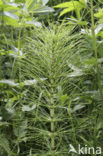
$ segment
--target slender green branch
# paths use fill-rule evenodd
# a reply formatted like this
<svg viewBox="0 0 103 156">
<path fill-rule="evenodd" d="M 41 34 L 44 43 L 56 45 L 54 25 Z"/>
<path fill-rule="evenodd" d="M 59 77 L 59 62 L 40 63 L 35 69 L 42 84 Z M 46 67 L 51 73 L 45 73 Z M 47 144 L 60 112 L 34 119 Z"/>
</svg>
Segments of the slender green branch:
<svg viewBox="0 0 103 156">
<path fill-rule="evenodd" d="M 20 60 L 20 55 L 21 43 L 21 26 L 19 30 L 18 43 L 18 54 Z M 21 82 L 21 71 L 20 62 L 19 65 L 19 82 Z"/>
<path fill-rule="evenodd" d="M 53 152 L 54 154 L 55 144 L 55 140 L 54 133 L 55 129 L 54 120 L 54 105 L 53 94 L 51 96 L 51 105 L 50 103 L 51 107 L 50 111 L 51 123 L 51 134 L 52 132 L 51 139 L 51 145 L 52 155 L 54 155 Z M 53 92 L 53 88 L 52 91 Z"/>
<path fill-rule="evenodd" d="M 53 68 L 54 62 L 54 46 L 51 53 L 51 73 L 50 77 L 51 79 L 50 83 L 51 87 L 51 93 L 50 106 L 50 110 L 51 124 L 51 146 L 52 156 L 56 155 L 55 154 L 55 150 L 54 152 L 55 148 L 55 138 L 54 134 L 55 130 L 54 117 L 54 110 L 55 112 L 54 107 L 54 96 L 53 98 L 54 94 L 54 81 L 53 77 L 54 73 L 54 66 Z"/>
</svg>

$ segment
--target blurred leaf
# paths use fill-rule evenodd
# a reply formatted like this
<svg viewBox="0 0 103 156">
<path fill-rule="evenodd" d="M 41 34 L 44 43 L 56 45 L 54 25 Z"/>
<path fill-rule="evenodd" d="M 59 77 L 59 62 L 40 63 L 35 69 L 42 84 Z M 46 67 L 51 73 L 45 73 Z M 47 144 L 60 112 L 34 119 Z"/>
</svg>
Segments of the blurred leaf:
<svg viewBox="0 0 103 156">
<path fill-rule="evenodd" d="M 7 137 L 6 139 L 3 135 L 0 135 L 0 145 L 4 150 L 5 148 L 5 152 L 6 150 L 8 154 L 11 154 L 11 151 L 8 140 L 7 141 Z"/>
<path fill-rule="evenodd" d="M 72 112 L 75 112 L 85 107 L 85 105 L 79 104 L 77 104 L 72 110 Z"/>
<path fill-rule="evenodd" d="M 36 13 L 40 13 L 53 12 L 55 10 L 52 8 L 47 6 L 43 6 L 41 7 L 33 10 L 35 11 L 32 12 Z"/>
<path fill-rule="evenodd" d="M 85 8 L 85 7 L 84 3 L 83 3 L 77 1 L 73 1 L 69 2 L 66 2 L 59 4 L 53 7 L 56 8 L 67 8 L 63 10 L 60 14 L 60 16 L 61 16 L 71 11 L 75 11 L 74 10 L 78 12 L 83 8 Z"/>
<path fill-rule="evenodd" d="M 101 30 L 102 28 L 103 30 L 103 24 L 99 24 L 99 26 L 98 24 L 95 30 L 95 33 L 98 34 Z"/>
<path fill-rule="evenodd" d="M 18 86 L 19 84 L 20 83 L 15 83 L 14 80 L 7 80 L 3 79 L 5 80 L 0 80 L 0 83 L 5 84 L 7 84 L 11 86 Z"/>
<path fill-rule="evenodd" d="M 42 0 L 43 5 L 46 5 L 49 1 L 50 0 Z"/>
<path fill-rule="evenodd" d="M 93 57 L 89 59 L 84 61 L 85 64 L 89 65 L 93 65 L 97 64 L 97 59 Z"/>
<path fill-rule="evenodd" d="M 35 103 L 32 107 L 31 107 L 27 105 L 23 105 L 22 110 L 24 112 L 28 111 L 27 112 L 34 110 L 36 107 Z"/>
<path fill-rule="evenodd" d="M 97 18 L 103 18 L 103 7 L 102 9 L 99 9 L 99 11 L 93 15 Z"/>
<path fill-rule="evenodd" d="M 3 13 L 5 17 L 6 16 L 7 16 L 13 19 L 17 19 L 18 21 L 19 17 L 14 14 L 13 13 L 4 11 Z"/>
</svg>

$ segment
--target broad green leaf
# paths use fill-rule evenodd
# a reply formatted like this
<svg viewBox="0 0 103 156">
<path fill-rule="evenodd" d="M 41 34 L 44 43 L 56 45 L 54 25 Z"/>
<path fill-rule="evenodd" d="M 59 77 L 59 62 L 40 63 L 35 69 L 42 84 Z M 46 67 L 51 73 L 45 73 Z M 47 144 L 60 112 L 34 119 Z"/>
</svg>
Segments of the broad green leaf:
<svg viewBox="0 0 103 156">
<path fill-rule="evenodd" d="M 32 12 L 36 13 L 40 13 L 53 12 L 55 10 L 52 8 L 47 6 L 43 6 L 37 9 L 33 9 L 35 10 Z"/>
<path fill-rule="evenodd" d="M 101 9 L 96 13 L 93 15 L 97 18 L 103 18 L 103 8 Z"/>
<path fill-rule="evenodd" d="M 37 1 L 38 0 L 34 1 L 36 0 L 26 0 L 26 6 L 28 10 L 31 10 L 32 7 L 34 7 Z"/>
<path fill-rule="evenodd" d="M 12 18 L 7 16 L 4 16 L 3 21 L 4 19 L 4 23 L 7 25 L 10 25 L 16 27 L 18 27 L 19 26 L 18 21 L 18 20 Z M 2 18 L 0 16 L 0 21 L 2 21 Z"/>
<path fill-rule="evenodd" d="M 13 19 L 19 20 L 19 17 L 14 14 L 10 12 L 5 11 L 3 12 L 4 16 L 7 16 Z"/>
<path fill-rule="evenodd" d="M 40 7 L 42 4 L 42 0 L 37 1 L 39 0 L 26 0 L 26 5 L 28 10 L 30 11 L 35 9 L 36 8 Z"/>
<path fill-rule="evenodd" d="M 96 35 L 102 37 L 103 39 L 103 31 L 101 31 Z"/>
<path fill-rule="evenodd" d="M 63 10 L 60 15 L 61 16 L 71 11 L 76 10 L 74 11 L 78 12 L 83 8 L 85 8 L 85 4 L 77 1 L 70 1 L 72 2 L 68 2 L 62 3 L 56 6 L 53 7 L 56 8 L 67 8 Z"/>
<path fill-rule="evenodd" d="M 15 10 L 19 10 L 19 8 L 15 6 L 13 6 L 9 4 L 7 5 L 8 4 L 3 4 L 1 5 L 0 6 L 0 10 L 4 9 L 6 11 Z"/>
<path fill-rule="evenodd" d="M 60 14 L 60 16 L 61 16 L 69 12 L 74 10 L 74 7 L 70 7 L 72 8 L 67 8 L 63 10 Z"/>
<path fill-rule="evenodd" d="M 3 3 L 3 2 L 4 1 L 0 0 L 0 5 L 4 4 Z"/>
<path fill-rule="evenodd" d="M 73 7 L 74 9 L 73 4 L 72 2 L 65 2 L 60 4 L 59 4 L 53 7 L 56 8 L 66 8 L 71 7 L 69 8 Z M 76 2 L 75 0 L 74 2 Z"/>
</svg>

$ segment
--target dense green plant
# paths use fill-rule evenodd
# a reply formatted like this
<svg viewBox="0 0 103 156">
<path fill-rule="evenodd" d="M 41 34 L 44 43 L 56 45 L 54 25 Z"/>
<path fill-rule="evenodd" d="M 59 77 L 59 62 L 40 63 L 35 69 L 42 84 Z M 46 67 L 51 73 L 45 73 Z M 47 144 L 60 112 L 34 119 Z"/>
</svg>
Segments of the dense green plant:
<svg viewBox="0 0 103 156">
<path fill-rule="evenodd" d="M 85 140 L 92 136 L 92 132 L 86 133 L 87 129 L 87 125 L 91 125 L 91 130 L 94 126 L 89 122 L 85 121 L 89 119 L 88 115 L 84 114 L 85 117 L 82 120 L 80 116 L 84 117 L 82 113 L 78 114 L 76 113 L 87 106 L 86 105 L 92 104 L 93 99 L 92 96 L 89 97 L 87 92 L 89 88 L 82 84 L 86 80 L 86 75 L 92 75 L 90 69 L 82 66 L 85 61 L 89 58 L 89 49 L 90 48 L 86 49 L 88 42 L 84 40 L 82 35 L 78 33 L 73 35 L 70 29 L 73 27 L 61 27 L 63 26 L 56 27 L 52 25 L 48 28 L 40 29 L 35 29 L 34 32 L 33 38 L 27 38 L 26 46 L 24 49 L 25 57 L 21 60 L 22 81 L 26 81 L 32 85 L 32 88 L 29 87 L 28 104 L 32 108 L 35 102 L 36 107 L 35 110 L 35 114 L 31 115 L 31 123 L 28 128 L 29 138 L 34 132 L 34 134 L 30 140 L 30 144 L 33 144 L 32 140 L 35 142 L 32 151 L 37 155 L 68 155 L 69 143 L 73 143 L 76 147 L 80 139 L 83 145 L 85 144 Z M 80 122 L 84 121 L 86 125 L 85 129 L 76 121 L 77 115 Z M 93 132 L 94 138 L 91 139 L 95 141 L 93 143 L 87 142 L 89 144 L 94 145 L 97 141 L 95 132 Z M 27 100 L 25 104 L 25 101 L 23 107 L 26 111 L 28 111 Z M 92 115 L 90 117 L 93 123 L 94 123 Z M 87 54 L 86 58 L 82 55 L 86 53 Z M 90 113 L 88 109 L 86 114 Z M 80 89 L 81 84 L 83 89 Z M 93 110 L 91 108 L 91 115 Z M 79 97 L 79 100 L 75 100 Z M 82 136 L 84 132 L 85 136 Z M 81 101 L 80 104 L 77 102 Z M 88 82 L 90 80 L 87 78 Z M 86 109 L 83 110 L 86 111 Z"/>
<path fill-rule="evenodd" d="M 96 147 L 102 147 L 103 141 L 103 135 L 102 131 L 103 127 L 103 97 L 102 89 L 103 87 L 103 66 L 102 68 L 103 58 L 102 50 L 103 44 L 102 40 L 103 38 L 103 27 L 102 23 L 103 19 L 102 0 L 95 1 L 91 0 L 86 1 L 82 0 L 74 1 L 75 0 L 67 1 L 59 1 L 44 0 L 40 1 L 30 0 L 24 0 L 20 1 L 16 0 L 12 4 L 10 1 L 0 0 L 0 70 L 0 101 L 1 105 L 0 110 L 0 156 L 39 156 L 43 155 L 52 156 L 56 155 L 60 156 L 67 155 L 73 156 L 77 154 L 69 153 L 69 144 L 72 144 L 77 149 L 78 144 Z M 65 9 L 61 13 L 62 18 L 69 16 L 65 23 L 61 25 L 57 24 L 55 25 L 46 23 L 48 27 L 39 22 L 45 19 L 45 14 L 54 11 L 49 5 L 58 5 L 54 8 L 61 8 L 54 13 L 54 15 L 63 8 Z M 53 20 L 52 16 L 47 17 Z M 66 12 L 70 13 L 65 16 Z M 64 2 L 66 3 L 59 4 L 59 3 Z"/>
</svg>

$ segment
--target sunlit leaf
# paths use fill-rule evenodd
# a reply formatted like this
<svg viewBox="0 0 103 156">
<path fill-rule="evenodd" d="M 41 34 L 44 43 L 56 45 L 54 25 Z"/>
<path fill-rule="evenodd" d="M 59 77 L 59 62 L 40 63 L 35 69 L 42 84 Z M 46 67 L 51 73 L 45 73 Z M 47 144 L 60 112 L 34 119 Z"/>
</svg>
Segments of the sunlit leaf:
<svg viewBox="0 0 103 156">
<path fill-rule="evenodd" d="M 103 7 L 102 9 L 99 9 L 99 11 L 93 15 L 97 18 L 103 18 Z"/>
<path fill-rule="evenodd" d="M 53 12 L 55 10 L 52 8 L 47 6 L 43 6 L 37 9 L 33 9 L 35 10 L 32 12 L 36 13 L 40 13 Z"/>
<path fill-rule="evenodd" d="M 10 12 L 5 11 L 3 12 L 4 16 L 7 16 L 13 19 L 19 20 L 18 19 L 20 18 L 14 14 Z"/>
<path fill-rule="evenodd" d="M 85 4 L 77 1 L 73 1 L 69 2 L 65 2 L 58 5 L 54 6 L 54 8 L 67 8 L 63 10 L 60 15 L 61 16 L 69 12 L 74 10 L 79 12 L 82 8 L 85 8 Z"/>
</svg>

